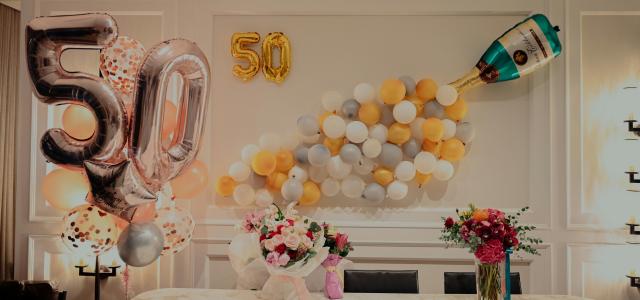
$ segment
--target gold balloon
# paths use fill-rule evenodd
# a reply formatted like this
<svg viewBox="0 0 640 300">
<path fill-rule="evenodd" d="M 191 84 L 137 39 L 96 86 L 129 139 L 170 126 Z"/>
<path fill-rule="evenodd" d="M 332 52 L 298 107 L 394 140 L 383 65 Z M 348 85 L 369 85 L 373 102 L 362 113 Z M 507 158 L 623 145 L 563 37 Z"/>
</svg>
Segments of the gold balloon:
<svg viewBox="0 0 640 300">
<path fill-rule="evenodd" d="M 372 126 L 379 122 L 381 116 L 381 112 L 380 108 L 377 103 L 372 102 L 368 102 L 361 105 L 358 112 L 358 116 L 360 120 L 368 126 Z"/>
<path fill-rule="evenodd" d="M 303 184 L 303 194 L 299 201 L 299 204 L 304 205 L 312 205 L 318 202 L 321 196 L 321 193 L 319 188 L 316 183 L 315 183 L 311 181 L 308 181 Z"/>
<path fill-rule="evenodd" d="M 425 151 L 432 153 L 435 157 L 440 157 L 441 148 L 442 144 L 440 141 L 436 142 L 433 142 L 429 140 L 425 139 L 422 144 L 422 148 L 424 152 Z"/>
<path fill-rule="evenodd" d="M 288 150 L 284 149 L 283 149 L 276 153 L 276 171 L 281 172 L 288 172 L 295 164 L 294 158 L 292 152 Z"/>
<path fill-rule="evenodd" d="M 197 196 L 205 190 L 209 183 L 208 169 L 205 163 L 199 160 L 194 160 L 181 174 L 170 181 L 173 193 L 176 198 L 185 199 L 193 198 Z"/>
<path fill-rule="evenodd" d="M 454 162 L 458 161 L 463 158 L 465 153 L 465 149 L 464 145 L 460 140 L 456 138 L 452 138 L 447 140 L 442 143 L 441 157 L 447 161 Z"/>
<path fill-rule="evenodd" d="M 380 91 L 380 96 L 382 100 L 385 104 L 393 105 L 398 103 L 404 99 L 406 93 L 406 89 L 403 82 L 398 79 L 386 79 L 382 84 Z"/>
<path fill-rule="evenodd" d="M 217 193 L 222 196 L 226 197 L 232 195 L 235 188 L 236 184 L 235 180 L 231 177 L 226 175 L 225 176 L 221 176 L 217 181 L 215 187 L 216 193 Z"/>
<path fill-rule="evenodd" d="M 421 100 L 425 101 L 434 100 L 435 98 L 438 87 L 436 83 L 436 82 L 431 79 L 427 78 L 428 79 L 423 79 L 418 82 L 416 88 L 416 94 Z"/>
<path fill-rule="evenodd" d="M 415 180 L 420 186 L 425 184 L 429 182 L 432 177 L 432 173 L 426 174 L 421 173 L 416 171 Z"/>
<path fill-rule="evenodd" d="M 454 104 L 453 104 L 449 106 L 445 106 L 445 112 L 447 116 L 451 119 L 455 121 L 459 121 L 463 119 L 466 115 L 468 110 L 466 102 L 464 99 L 459 97 Z"/>
<path fill-rule="evenodd" d="M 283 184 L 288 178 L 286 174 L 279 172 L 274 172 L 270 174 L 269 174 L 266 179 L 266 183 L 267 187 L 268 187 L 274 191 L 278 191 L 279 192 Z"/>
<path fill-rule="evenodd" d="M 281 32 L 270 32 L 262 43 L 262 53 L 264 62 L 263 67 L 263 73 L 268 80 L 280 83 L 284 81 L 290 70 L 291 62 L 291 52 L 289 39 Z M 274 47 L 278 47 L 280 54 L 280 61 L 278 67 L 274 67 L 272 51 Z"/>
<path fill-rule="evenodd" d="M 68 134 L 77 139 L 82 140 L 86 140 L 92 137 L 96 128 L 96 122 L 93 113 L 85 107 L 81 105 L 69 105 L 62 114 L 62 127 Z"/>
<path fill-rule="evenodd" d="M 423 134 L 424 138 L 433 142 L 437 142 L 441 140 L 444 134 L 444 126 L 441 120 L 437 118 L 432 117 L 425 120 L 422 125 Z"/>
<path fill-rule="evenodd" d="M 387 138 L 389 142 L 399 145 L 401 145 L 408 141 L 411 137 L 411 130 L 409 125 L 398 123 L 394 123 L 389 127 L 388 132 L 388 136 Z"/>
<path fill-rule="evenodd" d="M 328 137 L 324 139 L 323 143 L 330 151 L 332 156 L 338 155 L 342 146 L 344 145 L 344 138 L 342 138 L 332 139 Z"/>
<path fill-rule="evenodd" d="M 419 99 L 413 99 L 409 101 L 416 107 L 416 116 L 419 116 L 423 114 L 424 110 L 424 102 L 423 102 Z"/>
<path fill-rule="evenodd" d="M 385 168 L 380 167 L 373 172 L 373 177 L 375 181 L 379 184 L 383 186 L 387 186 L 389 184 L 394 181 L 394 176 L 393 172 Z"/>
<path fill-rule="evenodd" d="M 254 172 L 259 175 L 266 176 L 272 173 L 276 168 L 276 157 L 271 152 L 264 150 L 260 151 L 253 157 L 251 165 Z"/>
<path fill-rule="evenodd" d="M 44 178 L 42 182 L 41 189 L 44 199 L 53 207 L 63 211 L 67 211 L 81 204 L 86 204 L 85 200 L 90 188 L 89 182 L 85 175 L 80 172 L 67 169 L 59 168 L 48 173 Z"/>
<path fill-rule="evenodd" d="M 231 55 L 238 60 L 245 60 L 247 63 L 247 67 L 245 68 L 238 64 L 234 65 L 232 71 L 234 75 L 242 80 L 247 81 L 251 79 L 256 75 L 260 68 L 260 59 L 257 52 L 249 48 L 248 50 L 247 44 L 254 44 L 259 42 L 261 36 L 256 32 L 242 32 L 238 33 L 233 33 L 231 40 Z"/>
</svg>

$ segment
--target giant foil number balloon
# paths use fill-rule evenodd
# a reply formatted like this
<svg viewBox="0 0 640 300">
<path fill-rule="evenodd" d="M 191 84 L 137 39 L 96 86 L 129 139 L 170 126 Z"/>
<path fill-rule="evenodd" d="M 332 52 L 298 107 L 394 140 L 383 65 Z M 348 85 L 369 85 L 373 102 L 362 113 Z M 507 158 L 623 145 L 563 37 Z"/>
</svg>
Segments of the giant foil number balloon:
<svg viewBox="0 0 640 300">
<path fill-rule="evenodd" d="M 43 17 L 35 19 L 26 25 L 26 46 L 27 66 L 36 97 L 42 102 L 50 105 L 73 104 L 85 106 L 95 115 L 97 122 L 96 132 L 89 138 L 84 140 L 76 139 L 60 128 L 53 128 L 45 132 L 41 140 L 41 150 L 49 161 L 62 166 L 80 168 L 85 160 L 107 161 L 117 159 L 126 141 L 127 119 L 122 102 L 111 87 L 103 80 L 95 76 L 80 72 L 68 72 L 61 66 L 60 59 L 63 51 L 71 48 L 102 49 L 117 39 L 117 24 L 111 16 L 104 14 L 81 14 L 83 15 Z"/>
</svg>

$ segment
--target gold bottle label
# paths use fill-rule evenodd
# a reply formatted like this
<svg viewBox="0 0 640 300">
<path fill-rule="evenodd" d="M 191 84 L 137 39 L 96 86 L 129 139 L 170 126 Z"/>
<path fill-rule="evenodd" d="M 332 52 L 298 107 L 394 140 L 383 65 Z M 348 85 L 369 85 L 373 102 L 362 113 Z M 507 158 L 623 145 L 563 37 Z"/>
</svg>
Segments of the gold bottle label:
<svg viewBox="0 0 640 300">
<path fill-rule="evenodd" d="M 481 71 L 478 67 L 474 67 L 471 71 L 464 76 L 457 80 L 449 84 L 457 90 L 458 94 L 462 94 L 466 90 L 486 84 L 486 82 L 482 79 L 481 75 Z"/>
</svg>

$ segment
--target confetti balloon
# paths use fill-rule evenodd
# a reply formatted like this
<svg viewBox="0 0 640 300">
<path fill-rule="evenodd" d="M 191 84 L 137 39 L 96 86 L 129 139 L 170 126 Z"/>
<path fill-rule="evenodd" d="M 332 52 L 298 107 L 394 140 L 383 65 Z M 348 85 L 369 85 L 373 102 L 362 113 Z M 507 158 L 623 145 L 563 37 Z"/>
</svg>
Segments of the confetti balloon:
<svg viewBox="0 0 640 300">
<path fill-rule="evenodd" d="M 353 143 L 361 143 L 365 141 L 369 134 L 367 126 L 362 122 L 358 121 L 352 121 L 347 125 L 346 130 L 346 136 L 349 141 Z"/>
<path fill-rule="evenodd" d="M 436 93 L 436 98 L 437 102 L 444 106 L 449 106 L 455 103 L 458 96 L 457 90 L 452 86 L 450 85 L 446 85 L 444 86 L 439 87 Z"/>
<path fill-rule="evenodd" d="M 406 92 L 403 82 L 397 79 L 388 79 L 383 82 L 380 91 L 380 95 L 381 99 L 385 104 L 392 105 L 399 103 L 405 96 Z"/>
<path fill-rule="evenodd" d="M 332 178 L 327 178 L 322 182 L 321 186 L 321 190 L 322 194 L 328 197 L 332 197 L 337 195 L 340 191 L 340 184 L 336 179 Z"/>
<path fill-rule="evenodd" d="M 344 121 L 341 117 L 335 115 L 331 115 L 326 118 L 323 122 L 323 128 L 324 132 L 327 137 L 335 139 L 343 137 L 345 133 L 346 125 Z"/>
<path fill-rule="evenodd" d="M 320 200 L 321 194 L 320 188 L 317 185 L 317 184 L 311 181 L 308 181 L 303 184 L 303 192 L 302 196 L 298 202 L 302 205 L 312 205 L 316 203 Z"/>
<path fill-rule="evenodd" d="M 360 83 L 354 88 L 353 95 L 356 101 L 360 103 L 364 103 L 375 100 L 375 89 L 371 84 L 367 83 Z"/>
<path fill-rule="evenodd" d="M 369 129 L 369 137 L 378 140 L 380 144 L 388 142 L 387 141 L 388 130 L 387 127 L 381 124 L 376 124 Z"/>
<path fill-rule="evenodd" d="M 189 245 L 195 226 L 194 220 L 189 212 L 179 207 L 173 205 L 158 209 L 154 222 L 158 228 L 162 231 L 164 238 L 164 243 L 161 255 L 171 254 L 175 254 L 180 252 Z"/>
<path fill-rule="evenodd" d="M 398 146 L 388 143 L 384 143 L 382 147 L 381 153 L 379 157 L 380 159 L 380 163 L 384 166 L 390 168 L 394 168 L 402 159 L 403 155 L 401 150 Z"/>
<path fill-rule="evenodd" d="M 281 147 L 281 141 L 280 136 L 274 133 L 265 133 L 260 136 L 259 141 L 259 145 L 262 150 L 266 150 L 271 152 L 274 153 L 278 151 Z"/>
<path fill-rule="evenodd" d="M 415 157 L 421 150 L 421 144 L 417 144 L 419 143 L 414 139 L 410 139 L 409 141 L 404 144 L 403 145 L 403 151 L 406 156 L 411 159 L 415 158 Z"/>
<path fill-rule="evenodd" d="M 381 153 L 382 149 L 382 144 L 376 139 L 369 139 L 364 142 L 362 146 L 363 155 L 369 158 L 374 158 L 378 157 Z"/>
<path fill-rule="evenodd" d="M 417 155 L 416 156 L 414 160 L 414 165 L 417 171 L 426 174 L 433 172 L 436 167 L 437 163 L 437 159 L 436 158 L 433 154 L 429 152 L 424 151 L 422 152 L 421 152 Z"/>
<path fill-rule="evenodd" d="M 411 77 L 406 75 L 404 76 L 399 77 L 399 79 L 403 84 L 405 88 L 405 96 L 410 96 L 415 94 L 416 90 L 416 84 L 415 80 Z"/>
<path fill-rule="evenodd" d="M 75 253 L 83 255 L 100 255 L 113 247 L 116 243 L 118 235 L 116 222 L 113 216 L 95 206 L 88 204 L 84 204 L 73 208 L 63 217 L 64 228 L 61 237 L 64 244 Z"/>
<path fill-rule="evenodd" d="M 234 163 L 230 165 L 228 172 L 229 174 L 235 181 L 240 182 L 244 181 L 250 177 L 251 171 L 250 167 L 243 163 L 244 162 L 239 161 Z"/>
<path fill-rule="evenodd" d="M 441 120 L 436 118 L 431 117 L 431 118 L 426 119 L 422 126 L 423 131 L 423 135 L 425 139 L 433 142 L 437 142 L 441 140 L 444 134 L 444 126 Z"/>
<path fill-rule="evenodd" d="M 321 144 L 316 144 L 309 149 L 308 154 L 308 160 L 311 165 L 316 166 L 323 166 L 328 162 L 331 157 L 331 154 L 329 150 L 325 145 Z"/>
<path fill-rule="evenodd" d="M 255 199 L 255 192 L 253 188 L 249 185 L 247 184 L 241 184 L 236 186 L 233 192 L 233 198 L 236 203 L 242 206 L 247 206 L 253 203 Z"/>
<path fill-rule="evenodd" d="M 282 149 L 281 150 L 277 152 L 275 156 L 276 160 L 276 171 L 281 172 L 286 172 L 293 168 L 295 164 L 294 156 L 292 152 L 288 150 Z"/>
<path fill-rule="evenodd" d="M 272 173 L 276 168 L 276 159 L 272 152 L 265 150 L 261 150 L 254 156 L 251 164 L 253 171 L 259 175 L 266 176 Z"/>
<path fill-rule="evenodd" d="M 411 181 L 415 176 L 416 171 L 415 167 L 413 163 L 409 161 L 401 161 L 396 167 L 394 173 L 395 177 L 399 180 L 404 182 Z"/>
<path fill-rule="evenodd" d="M 340 110 L 343 102 L 344 100 L 343 96 L 338 92 L 336 91 L 328 91 L 322 95 L 321 102 L 324 109 L 329 112 L 336 112 Z"/>
<path fill-rule="evenodd" d="M 452 105 L 445 107 L 445 112 L 448 117 L 449 118 L 455 121 L 459 121 L 465 118 L 466 115 L 468 110 L 466 102 L 463 98 L 458 98 Z"/>
<path fill-rule="evenodd" d="M 404 124 L 408 124 L 412 122 L 415 118 L 417 114 L 417 110 L 415 105 L 409 101 L 403 100 L 394 106 L 393 111 L 393 115 L 395 120 L 399 123 Z"/>
<path fill-rule="evenodd" d="M 449 162 L 445 160 L 439 160 L 437 163 L 435 170 L 433 172 L 433 176 L 437 179 L 442 181 L 446 181 L 450 179 L 453 175 L 454 174 L 454 170 L 453 165 Z"/>
<path fill-rule="evenodd" d="M 365 185 L 364 181 L 359 177 L 354 175 L 349 175 L 342 181 L 341 186 L 341 190 L 344 195 L 349 198 L 355 199 L 361 197 L 362 193 L 364 189 Z"/>
<path fill-rule="evenodd" d="M 291 179 L 295 179 L 301 182 L 304 182 L 308 180 L 308 174 L 306 170 L 298 166 L 294 166 L 289 172 L 288 174 L 288 178 Z"/>
<path fill-rule="evenodd" d="M 309 175 L 309 179 L 317 183 L 321 183 L 329 176 L 327 171 L 325 167 L 315 166 L 310 166 L 309 169 L 308 173 Z"/>
<path fill-rule="evenodd" d="M 42 194 L 48 204 L 62 211 L 67 211 L 79 205 L 86 204 L 86 200 L 85 200 L 90 189 L 90 185 L 88 180 L 84 174 L 80 172 L 62 168 L 58 168 L 48 173 L 43 179 L 41 188 Z"/>
<path fill-rule="evenodd" d="M 408 125 L 399 123 L 394 123 L 389 127 L 388 132 L 388 136 L 387 138 L 389 142 L 397 145 L 401 145 L 408 141 L 411 137 L 411 131 Z"/>
<path fill-rule="evenodd" d="M 449 139 L 455 136 L 456 127 L 456 123 L 449 119 L 444 119 L 442 120 L 443 130 L 443 135 L 442 139 Z"/>
<path fill-rule="evenodd" d="M 332 156 L 334 155 L 338 155 L 342 146 L 344 145 L 344 138 L 339 138 L 335 139 L 329 138 L 328 137 L 324 139 L 323 143 L 329 150 Z"/>
<path fill-rule="evenodd" d="M 432 100 L 435 99 L 438 88 L 436 82 L 431 79 L 426 78 L 428 79 L 423 79 L 418 82 L 416 86 L 416 94 L 418 98 L 424 101 Z"/>
<path fill-rule="evenodd" d="M 360 107 L 358 114 L 359 119 L 364 123 L 369 126 L 373 126 L 380 120 L 381 116 L 381 112 L 380 108 L 377 103 L 371 102 L 366 102 L 368 103 L 363 103 Z"/>
<path fill-rule="evenodd" d="M 457 138 L 466 144 L 471 142 L 475 136 L 475 131 L 471 123 L 465 122 L 458 124 L 456 130 L 456 138 Z"/>
<path fill-rule="evenodd" d="M 273 200 L 273 195 L 266 189 L 258 189 L 255 194 L 255 202 L 258 207 L 264 208 L 268 207 L 273 204 L 274 198 Z"/>
<path fill-rule="evenodd" d="M 387 194 L 391 200 L 401 200 L 405 198 L 407 196 L 408 192 L 408 186 L 406 183 L 399 181 L 393 181 L 387 188 Z"/>
<path fill-rule="evenodd" d="M 297 127 L 300 134 L 304 136 L 312 136 L 319 133 L 320 129 L 317 121 L 316 118 L 310 115 L 306 115 L 299 117 L 297 121 Z"/>
<path fill-rule="evenodd" d="M 427 118 L 433 117 L 436 118 L 441 119 L 445 117 L 444 107 L 442 105 L 435 101 L 430 101 L 425 104 L 424 109 L 424 116 Z"/>
<path fill-rule="evenodd" d="M 294 155 L 296 162 L 300 163 L 301 164 L 307 164 L 309 163 L 308 156 L 309 148 L 302 146 L 298 146 L 294 151 Z"/>
<path fill-rule="evenodd" d="M 143 45 L 136 40 L 126 36 L 119 36 L 115 42 L 108 47 L 101 50 L 99 58 L 99 66 L 102 77 L 106 79 L 113 89 L 125 96 L 126 99 L 130 99 L 136 82 L 135 78 L 138 72 L 141 63 L 145 55 L 145 49 Z"/>
<path fill-rule="evenodd" d="M 327 164 L 327 169 L 328 173 L 331 177 L 339 180 L 344 178 L 351 173 L 352 169 L 351 165 L 344 162 L 342 160 L 339 156 L 333 156 Z"/>
<path fill-rule="evenodd" d="M 375 164 L 371 159 L 363 157 L 358 163 L 353 166 L 354 169 L 356 173 L 362 175 L 366 175 L 370 174 L 373 170 L 375 166 Z"/>
<path fill-rule="evenodd" d="M 235 180 L 230 176 L 221 176 L 217 181 L 215 187 L 216 193 L 217 193 L 222 196 L 226 197 L 232 195 L 235 188 L 236 184 Z"/>
<path fill-rule="evenodd" d="M 350 120 L 355 120 L 358 118 L 358 114 L 360 107 L 360 103 L 354 99 L 349 99 L 342 104 L 341 112 L 344 117 Z"/>
<path fill-rule="evenodd" d="M 280 191 L 285 181 L 289 180 L 288 179 L 287 175 L 283 173 L 278 172 L 274 172 L 267 176 L 266 181 L 266 185 L 273 190 L 278 191 Z"/>
<path fill-rule="evenodd" d="M 341 160 L 348 164 L 352 165 L 357 163 L 361 158 L 362 154 L 360 150 L 356 145 L 350 144 L 345 144 L 340 151 L 339 156 Z"/>
<path fill-rule="evenodd" d="M 258 146 L 253 144 L 249 144 L 249 145 L 244 146 L 241 151 L 241 158 L 243 162 L 247 165 L 251 165 L 253 158 L 260 150 Z"/>
<path fill-rule="evenodd" d="M 417 140 L 420 141 L 424 139 L 422 127 L 426 119 L 425 119 L 421 117 L 417 117 L 414 121 L 410 123 L 410 128 L 412 137 Z"/>
<path fill-rule="evenodd" d="M 206 164 L 199 160 L 194 160 L 191 164 L 180 173 L 181 174 L 170 181 L 170 182 L 173 193 L 177 199 L 188 199 L 193 198 L 201 194 L 206 189 L 209 184 L 208 168 Z"/>
<path fill-rule="evenodd" d="M 294 202 L 299 200 L 303 194 L 303 184 L 299 181 L 295 179 L 287 179 L 282 185 L 281 189 L 281 193 L 284 199 L 290 202 Z"/>
<path fill-rule="evenodd" d="M 89 109 L 81 105 L 69 105 L 62 114 L 62 127 L 66 133 L 75 138 L 81 140 L 85 140 L 91 138 L 95 131 L 97 123 L 93 114 Z"/>
<path fill-rule="evenodd" d="M 373 179 L 379 184 L 383 186 L 386 186 L 391 183 L 394 179 L 394 173 L 389 170 L 385 168 L 379 167 L 381 168 L 376 169 L 373 174 Z"/>
<path fill-rule="evenodd" d="M 384 187 L 376 183 L 369 183 L 365 188 L 362 195 L 364 199 L 365 199 L 373 203 L 380 203 L 384 200 L 386 196 L 386 192 Z"/>
<path fill-rule="evenodd" d="M 458 161 L 464 157 L 465 152 L 465 148 L 463 143 L 459 139 L 454 138 L 446 140 L 442 143 L 441 155 L 442 159 L 452 162 Z"/>
</svg>

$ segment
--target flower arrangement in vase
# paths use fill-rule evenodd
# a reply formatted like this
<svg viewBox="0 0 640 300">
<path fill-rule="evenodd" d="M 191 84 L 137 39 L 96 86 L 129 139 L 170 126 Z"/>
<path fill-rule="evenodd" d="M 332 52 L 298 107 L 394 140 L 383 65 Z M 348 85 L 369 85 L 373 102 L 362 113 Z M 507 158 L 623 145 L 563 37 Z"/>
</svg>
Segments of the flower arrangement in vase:
<svg viewBox="0 0 640 300">
<path fill-rule="evenodd" d="M 343 283 L 338 274 L 337 267 L 344 257 L 346 257 L 353 249 L 349 240 L 348 235 L 337 231 L 335 227 L 329 224 L 325 223 L 323 225 L 325 241 L 324 247 L 328 248 L 329 254 L 322 264 L 326 271 L 325 278 L 325 283 L 324 294 L 329 299 L 342 299 L 343 295 Z"/>
<path fill-rule="evenodd" d="M 440 239 L 446 242 L 448 246 L 454 246 L 468 248 L 470 252 L 474 254 L 476 262 L 476 276 L 478 299 L 487 300 L 494 300 L 503 299 L 507 292 L 505 284 L 506 275 L 503 265 L 508 252 L 523 252 L 539 256 L 538 250 L 533 246 L 541 243 L 542 239 L 526 236 L 530 232 L 535 230 L 535 226 L 520 225 L 519 218 L 522 214 L 529 210 L 529 207 L 522 208 L 515 215 L 507 215 L 500 210 L 488 208 L 483 210 L 470 204 L 468 209 L 463 211 L 456 210 L 457 215 L 456 219 L 451 217 L 443 218 L 444 226 Z"/>
</svg>

